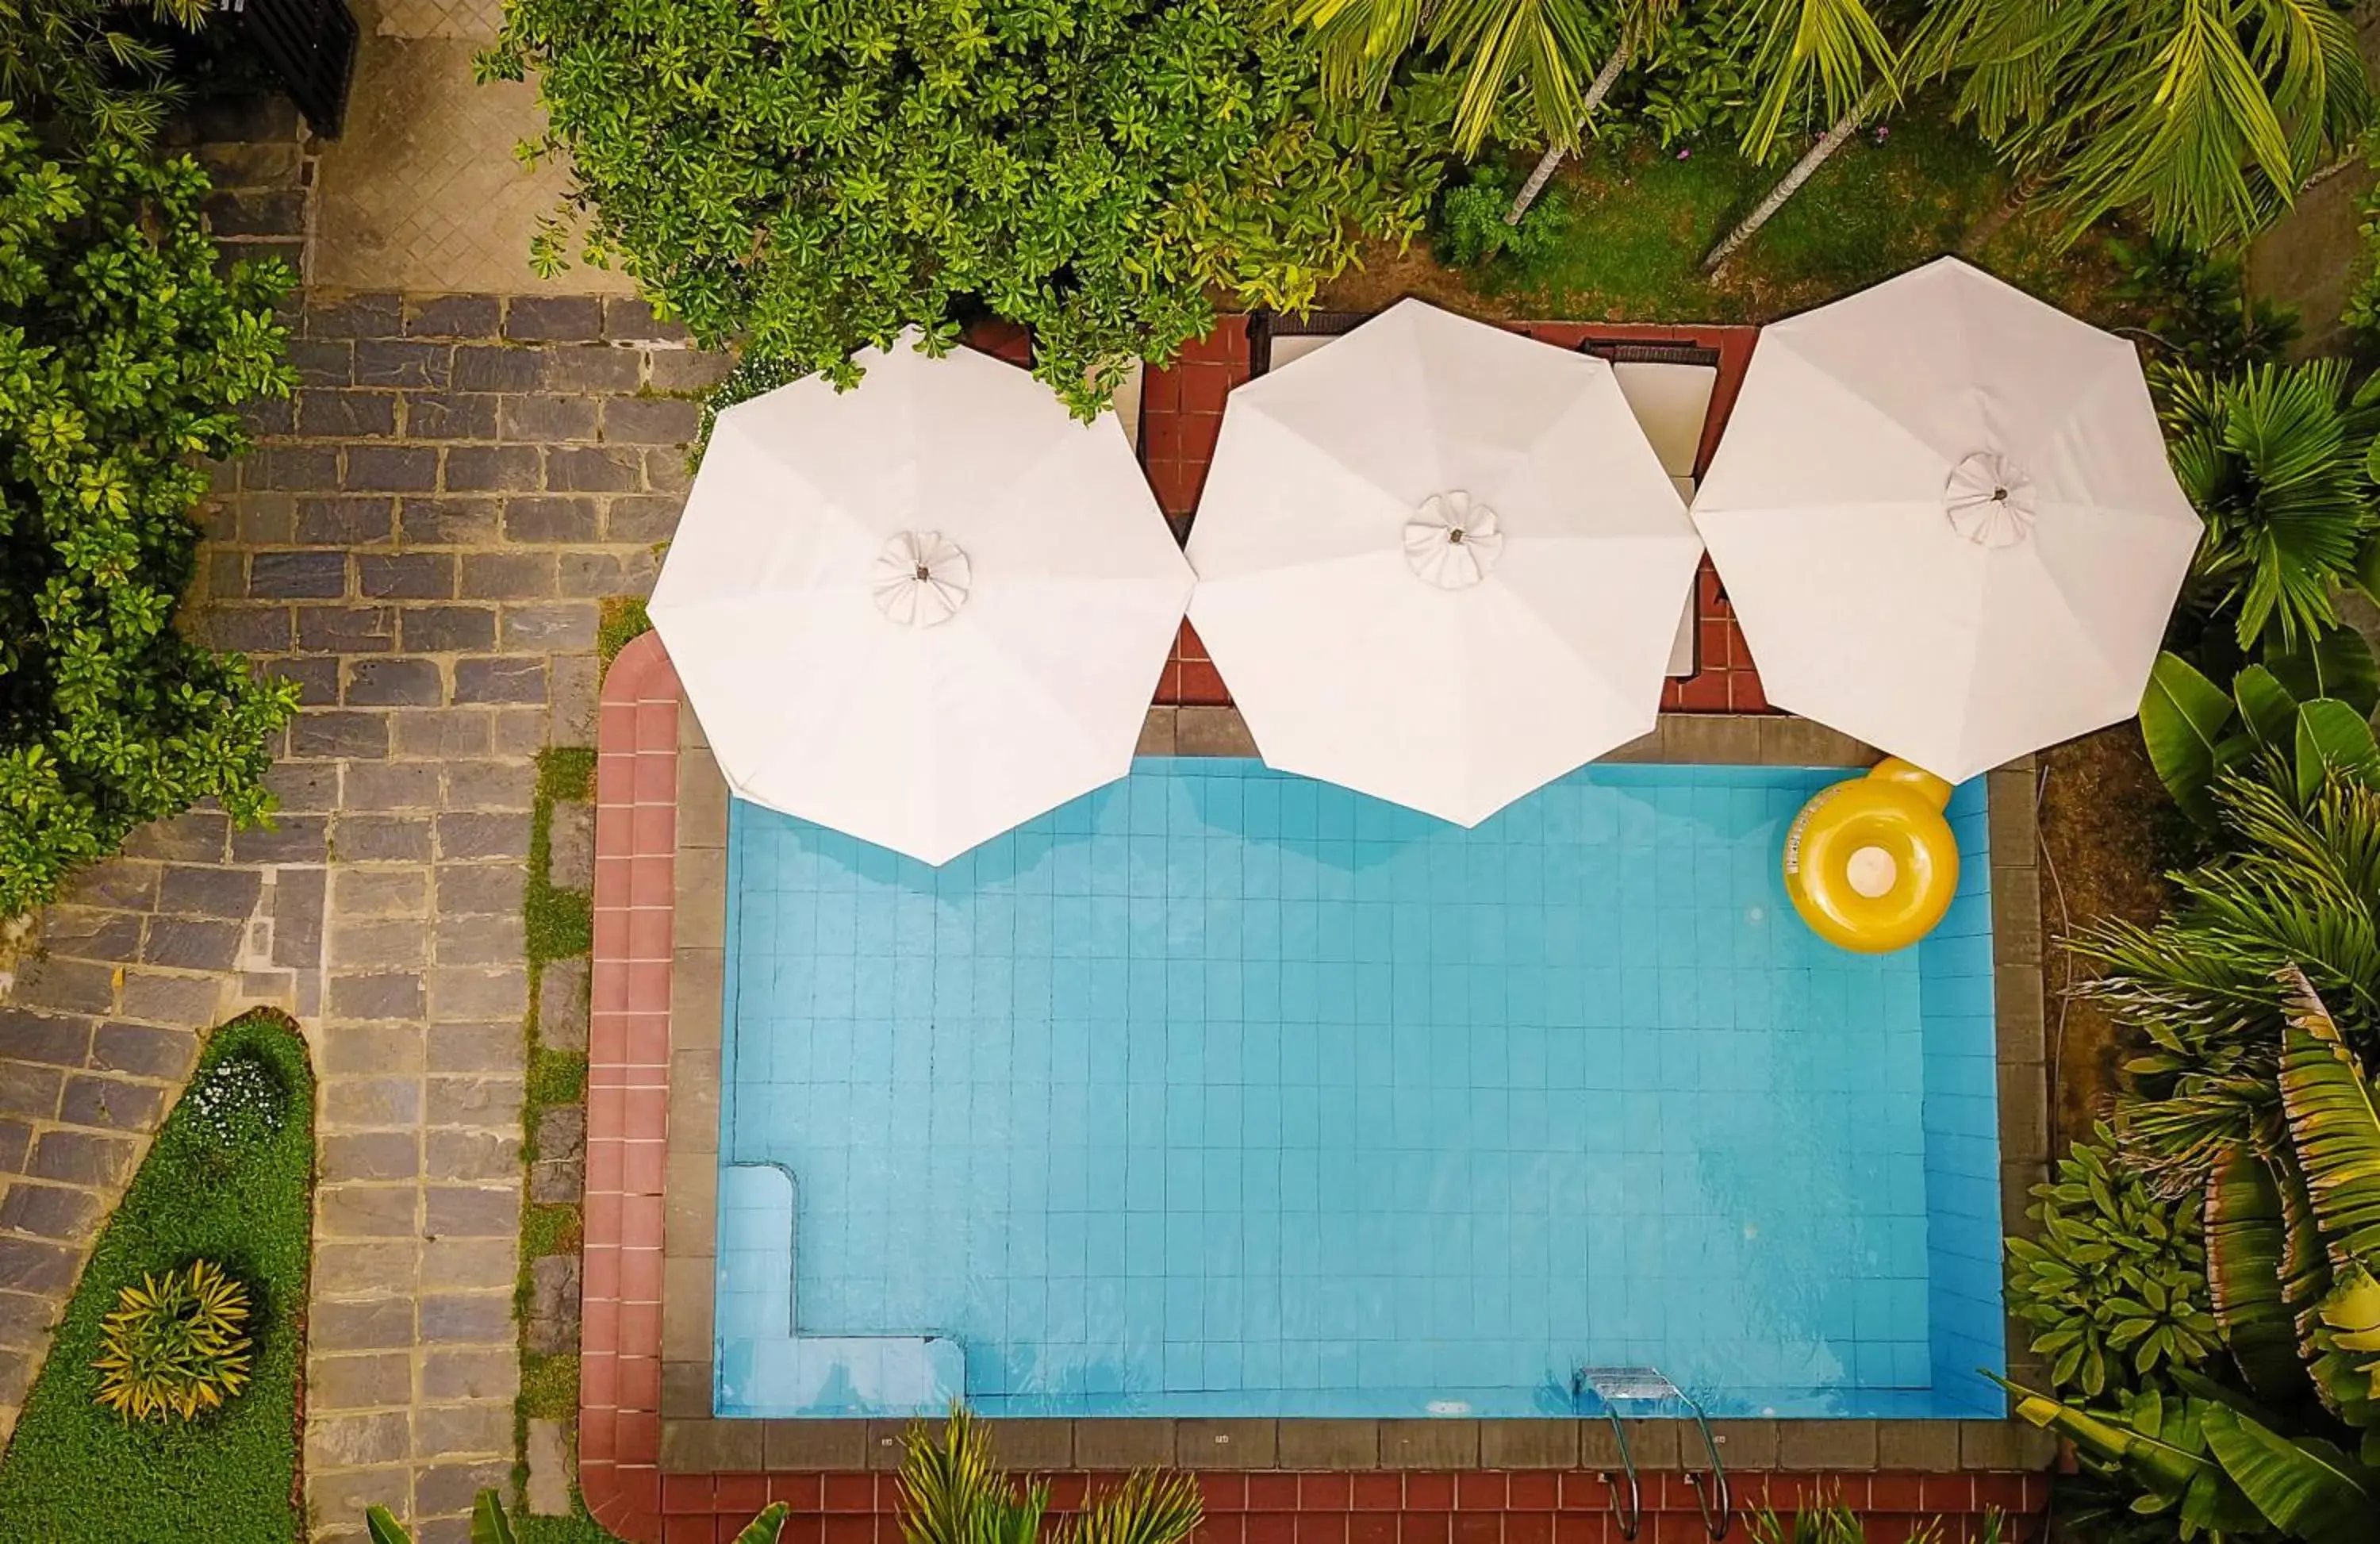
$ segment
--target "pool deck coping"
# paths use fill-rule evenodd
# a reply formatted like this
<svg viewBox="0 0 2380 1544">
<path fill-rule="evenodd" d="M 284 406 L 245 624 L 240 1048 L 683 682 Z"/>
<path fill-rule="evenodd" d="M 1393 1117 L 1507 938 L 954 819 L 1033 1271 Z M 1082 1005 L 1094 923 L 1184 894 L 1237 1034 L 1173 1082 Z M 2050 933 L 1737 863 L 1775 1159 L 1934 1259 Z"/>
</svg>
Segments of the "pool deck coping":
<svg viewBox="0 0 2380 1544">
<path fill-rule="evenodd" d="M 663 1473 L 897 1468 L 905 1420 L 718 1418 L 711 1404 L 728 791 L 694 712 L 679 706 L 666 1171 L 661 1306 L 660 1468 Z M 1597 1469 L 1619 1461 L 1608 1419 L 1007 1418 L 990 1421 L 1002 1462 L 1026 1470 L 1122 1469 L 1149 1464 L 1257 1471 Z M 2034 768 L 2030 757 L 1988 772 L 2003 1228 L 2028 1233 L 2027 1192 L 2047 1173 L 2047 1105 Z M 2043 1468 L 2054 1452 L 2046 1435 L 2014 1419 L 1717 1419 L 1710 1424 L 1730 1471 L 2008 1471 Z M 1655 732 L 1601 759 L 1611 762 L 1858 767 L 1874 763 L 1879 753 L 1826 726 L 1783 715 L 1662 714 Z M 1141 755 L 1253 756 L 1256 746 L 1235 708 L 1160 707 L 1150 710 L 1138 747 Z M 1640 1470 L 1700 1468 L 1687 1421 L 1628 1421 L 1630 1449 Z M 2008 1323 L 2010 1376 L 2039 1375 L 2021 1326 Z"/>
</svg>

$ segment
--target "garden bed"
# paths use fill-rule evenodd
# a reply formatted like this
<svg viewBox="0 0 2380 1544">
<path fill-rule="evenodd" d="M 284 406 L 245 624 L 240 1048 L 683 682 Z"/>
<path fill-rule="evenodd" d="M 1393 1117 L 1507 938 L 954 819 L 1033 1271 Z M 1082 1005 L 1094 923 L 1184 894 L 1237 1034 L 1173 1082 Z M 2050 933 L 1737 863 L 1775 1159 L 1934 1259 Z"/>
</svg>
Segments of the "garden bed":
<svg viewBox="0 0 2380 1544">
<path fill-rule="evenodd" d="M 267 1070 L 264 1101 L 225 1120 L 188 1092 L 176 1103 L 85 1270 L 0 1468 L 0 1517 L 12 1520 L 7 1535 L 55 1544 L 108 1544 L 182 1538 L 196 1526 L 212 1544 L 285 1544 L 302 1536 L 298 1466 L 302 1375 L 314 1160 L 314 1085 L 305 1045 L 286 1020 L 256 1015 L 216 1030 L 202 1052 L 188 1089 L 204 1090 L 216 1069 L 233 1058 L 252 1058 Z M 124 1288 L 201 1258 L 216 1262 L 248 1290 L 250 1382 L 223 1407 L 187 1422 L 129 1423 L 94 1403 L 104 1321 Z"/>
<path fill-rule="evenodd" d="M 1449 267 L 1420 243 L 1403 254 L 1377 250 L 1325 291 L 1327 308 L 1373 310 L 1405 294 L 1424 295 L 1475 314 L 1665 322 L 1767 322 L 1837 298 L 1949 251 L 1961 250 L 1992 271 L 2080 314 L 2105 321 L 2102 293 L 2114 274 L 2095 236 L 2062 249 L 2046 217 L 2029 213 L 2005 220 L 2010 180 L 1985 147 L 1928 104 L 1860 135 L 1843 147 L 1714 279 L 1701 272 L 1702 255 L 1772 188 L 1784 167 L 1755 165 L 1721 142 L 1665 149 L 1645 137 L 1593 148 L 1565 167 L 1528 218 L 1550 227 L 1535 249 L 1468 268 Z"/>
</svg>

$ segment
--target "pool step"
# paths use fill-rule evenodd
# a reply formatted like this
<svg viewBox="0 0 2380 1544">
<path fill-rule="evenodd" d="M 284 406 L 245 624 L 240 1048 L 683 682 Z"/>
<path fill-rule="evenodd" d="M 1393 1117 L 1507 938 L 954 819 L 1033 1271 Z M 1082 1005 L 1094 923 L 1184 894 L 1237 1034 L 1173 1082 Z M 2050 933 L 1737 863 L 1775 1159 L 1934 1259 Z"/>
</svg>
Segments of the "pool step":
<svg viewBox="0 0 2380 1544">
<path fill-rule="evenodd" d="M 1724 1466 L 1702 1407 L 1657 1368 L 1649 1366 L 1598 1366 L 1575 1368 L 1572 1378 L 1572 1400 L 1583 1404 L 1586 1394 L 1594 1394 L 1613 1429 L 1625 1483 L 1610 1485 L 1611 1511 L 1622 1541 L 1635 1541 L 1643 1520 L 1642 1493 L 1619 1406 L 1683 1404 L 1698 1428 L 1709 1462 L 1708 1473 L 1690 1472 L 1684 1477 L 1693 1487 L 1706 1529 L 1714 1544 L 1729 1536 L 1733 1519 L 1731 1497 Z M 1636 1409 L 1636 1416 L 1652 1413 Z"/>
<path fill-rule="evenodd" d="M 786 1169 L 767 1163 L 726 1165 L 721 1173 L 718 1271 L 715 1409 L 722 1415 L 902 1416 L 940 1412 L 964 1392 L 964 1350 L 954 1339 L 936 1335 L 805 1336 L 795 1332 L 794 1274 L 795 1181 Z"/>
</svg>

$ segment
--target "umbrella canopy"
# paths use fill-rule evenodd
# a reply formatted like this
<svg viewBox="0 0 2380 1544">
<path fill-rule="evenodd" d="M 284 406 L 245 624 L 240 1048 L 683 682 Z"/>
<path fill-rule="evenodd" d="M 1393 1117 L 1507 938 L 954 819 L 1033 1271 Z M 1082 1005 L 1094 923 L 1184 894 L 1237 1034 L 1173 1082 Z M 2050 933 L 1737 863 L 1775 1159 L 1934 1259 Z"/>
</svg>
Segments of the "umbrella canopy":
<svg viewBox="0 0 2380 1544">
<path fill-rule="evenodd" d="M 1953 782 L 2135 712 L 2203 525 L 2174 480 L 2132 345 L 2073 319 L 1954 259 L 1946 259 L 1764 330 L 1720 445 L 1693 506 L 1771 702 L 1834 727 Z"/>
<path fill-rule="evenodd" d="M 1084 425 L 1026 372 L 963 347 L 935 360 L 904 345 L 863 355 L 864 383 L 844 394 L 812 377 L 722 412 L 650 603 L 650 613 L 730 785 L 740 796 L 936 864 L 1125 772 L 1193 580 L 1112 415 Z"/>
<path fill-rule="evenodd" d="M 1519 796 L 1654 727 L 1669 654 L 1701 550 L 1684 509 L 1606 363 L 1406 300 L 1326 347 L 1232 392 L 1188 549 L 1200 579 L 1190 614 L 1268 762 L 1472 826 Z"/>
</svg>

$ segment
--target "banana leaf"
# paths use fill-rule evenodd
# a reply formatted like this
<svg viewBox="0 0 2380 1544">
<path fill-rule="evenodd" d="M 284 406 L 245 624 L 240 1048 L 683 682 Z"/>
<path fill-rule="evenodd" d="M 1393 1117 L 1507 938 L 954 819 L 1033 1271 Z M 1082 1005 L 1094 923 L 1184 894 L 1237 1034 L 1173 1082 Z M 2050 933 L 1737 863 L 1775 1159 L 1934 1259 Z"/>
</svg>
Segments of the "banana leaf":
<svg viewBox="0 0 2380 1544">
<path fill-rule="evenodd" d="M 371 1506 L 367 1509 L 365 1516 L 367 1537 L 370 1544 L 412 1544 L 410 1535 L 383 1506 Z"/>
<path fill-rule="evenodd" d="M 2232 691 L 2242 723 L 2260 748 L 2270 750 L 2293 751 L 2297 736 L 2297 701 L 2265 665 L 2252 664 L 2241 669 L 2232 682 Z"/>
<path fill-rule="evenodd" d="M 2361 1265 L 2350 1262 L 2336 1272 L 2334 1285 L 2318 1307 L 2315 1324 L 2311 1332 L 2310 1371 L 2325 1404 L 2350 1427 L 2369 1431 L 2380 1424 L 2380 1284 Z"/>
<path fill-rule="evenodd" d="M 2157 657 L 2140 710 L 2143 736 L 2155 771 L 2180 806 L 2198 823 L 2211 828 L 2218 822 L 2211 789 L 2227 753 L 2223 751 L 2233 710 L 2231 699 L 2186 661 L 2168 650 Z"/>
<path fill-rule="evenodd" d="M 2179 1433 L 2188 1443 L 2167 1440 L 2162 1402 L 2152 1392 L 2142 1396 L 2124 1418 L 2115 1418 L 2072 1406 L 1998 1379 L 2016 1397 L 2015 1416 L 2065 1437 L 2084 1453 L 2123 1469 L 2148 1490 L 2178 1502 L 2203 1477 L 2219 1474 L 2219 1467 L 2204 1452 L 2195 1451 L 2198 1430 L 2194 1420 Z"/>
<path fill-rule="evenodd" d="M 736 1537 L 734 1544 L 776 1544 L 790 1511 L 788 1503 L 778 1502 L 771 1504 L 756 1516 Z"/>
<path fill-rule="evenodd" d="M 2207 1276 L 2213 1312 L 2242 1376 L 2262 1399 L 2282 1403 L 2305 1392 L 2307 1378 L 2293 1314 L 2283 1294 L 2282 1262 L 2289 1244 L 2279 1193 L 2268 1162 L 2247 1144 L 2240 1144 L 2208 1178 L 2204 1208 Z"/>
<path fill-rule="evenodd" d="M 516 1544 L 515 1533 L 496 1489 L 487 1489 L 477 1493 L 470 1524 L 470 1544 Z"/>
<path fill-rule="evenodd" d="M 2273 1526 L 2309 1544 L 2380 1544 L 2380 1489 L 2375 1489 L 2374 1476 L 2329 1444 L 2311 1440 L 2289 1440 L 2225 1405 L 2206 1404 L 2199 1412 L 2200 1428 L 2209 1448 L 2231 1481 Z"/>
<path fill-rule="evenodd" d="M 2283 1111 L 2313 1216 L 2334 1268 L 2347 1261 L 2380 1260 L 2380 1114 L 2361 1068 L 2301 971 L 2292 965 L 2280 972 L 2288 1008 L 2278 1079 Z"/>
<path fill-rule="evenodd" d="M 2301 637 L 2291 644 L 2271 643 L 2264 650 L 2263 662 L 2277 680 L 2301 702 L 2325 698 L 2339 699 L 2360 714 L 2368 715 L 2380 704 L 2380 668 L 2367 641 L 2351 626 L 2335 626 L 2313 636 Z"/>
<path fill-rule="evenodd" d="M 2366 717 L 2344 702 L 2327 699 L 2306 702 L 2298 711 L 2295 739 L 2295 780 L 2300 802 L 2311 803 L 2326 775 L 2335 772 L 2369 786 L 2380 786 L 2380 746 Z"/>
</svg>

